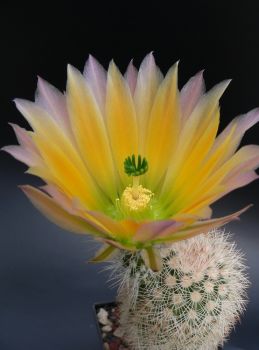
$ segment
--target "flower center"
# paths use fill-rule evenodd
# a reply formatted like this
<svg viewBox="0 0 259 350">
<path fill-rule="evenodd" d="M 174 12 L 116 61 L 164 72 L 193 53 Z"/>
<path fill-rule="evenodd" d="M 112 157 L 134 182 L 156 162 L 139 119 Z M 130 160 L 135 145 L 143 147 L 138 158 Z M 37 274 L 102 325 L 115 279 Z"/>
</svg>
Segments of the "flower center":
<svg viewBox="0 0 259 350">
<path fill-rule="evenodd" d="M 117 206 L 121 213 L 135 217 L 139 219 L 139 214 L 142 215 L 149 209 L 152 208 L 150 204 L 151 199 L 154 195 L 150 190 L 144 187 L 140 183 L 140 176 L 144 174 L 148 171 L 148 164 L 147 159 L 138 155 L 136 158 L 134 154 L 126 158 L 124 162 L 124 170 L 126 174 L 132 178 L 132 185 L 127 186 L 123 192 L 120 199 L 116 198 Z"/>
<path fill-rule="evenodd" d="M 135 185 L 137 186 L 132 185 L 134 186 L 127 186 L 124 191 L 121 198 L 122 204 L 125 209 L 129 209 L 130 211 L 137 212 L 145 210 L 148 206 L 150 202 L 150 201 L 154 194 L 150 190 L 145 188 L 141 185 Z"/>
</svg>

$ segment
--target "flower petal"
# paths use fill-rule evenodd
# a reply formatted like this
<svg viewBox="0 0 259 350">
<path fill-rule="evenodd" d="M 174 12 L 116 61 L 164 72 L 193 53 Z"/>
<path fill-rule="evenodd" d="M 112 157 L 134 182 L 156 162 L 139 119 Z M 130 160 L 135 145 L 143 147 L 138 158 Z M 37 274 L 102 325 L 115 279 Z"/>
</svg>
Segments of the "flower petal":
<svg viewBox="0 0 259 350">
<path fill-rule="evenodd" d="M 90 261 L 92 263 L 97 263 L 109 260 L 110 259 L 117 253 L 120 251 L 115 247 L 108 244 L 103 244 L 101 248 L 99 249 L 95 255 Z"/>
<path fill-rule="evenodd" d="M 190 204 L 195 200 L 196 204 L 191 204 L 192 208 L 197 208 L 197 203 L 199 203 L 199 207 L 198 211 L 203 210 L 201 206 L 202 203 L 209 203 L 209 200 L 213 201 L 218 196 L 219 190 L 218 190 L 209 196 L 206 193 L 205 198 L 201 199 L 197 194 L 199 192 L 201 197 L 204 197 L 204 192 L 207 188 L 204 185 L 209 179 L 213 174 L 214 170 L 216 169 L 217 165 L 226 150 L 230 142 L 235 131 L 236 126 L 234 124 L 229 133 L 224 140 L 209 158 L 210 151 L 203 160 L 201 164 L 196 164 L 187 177 L 185 175 L 185 181 L 184 185 L 180 182 L 184 179 L 178 175 L 178 188 L 182 189 L 177 193 L 175 189 L 176 185 L 175 181 L 172 186 L 171 191 L 175 190 L 173 196 L 178 202 L 181 206 L 182 210 L 186 209 L 187 210 Z M 226 189 L 221 186 L 220 191 Z M 199 148 L 196 147 L 196 155 Z M 176 207 L 176 203 L 174 201 L 174 207 Z M 206 148 L 202 151 L 203 155 Z M 200 157 L 198 154 L 198 160 Z M 171 205 L 172 208 L 172 202 Z"/>
<path fill-rule="evenodd" d="M 107 127 L 115 164 L 121 179 L 124 185 L 123 187 L 127 186 L 129 182 L 129 178 L 124 171 L 124 160 L 130 155 L 137 154 L 138 148 L 137 123 L 132 97 L 128 85 L 123 78 L 114 63 L 111 61 L 108 72 L 107 93 L 106 109 L 107 117 Z"/>
<path fill-rule="evenodd" d="M 165 196 L 165 201 L 169 202 L 168 211 L 168 215 L 172 215 L 178 212 L 180 208 L 187 206 L 185 202 L 190 200 L 190 192 L 193 192 L 192 182 L 194 177 L 195 179 L 200 171 L 201 165 L 213 144 L 216 136 L 219 124 L 219 120 L 220 114 L 218 109 L 215 110 L 214 117 L 200 138 L 186 157 L 183 164 L 179 167 L 178 172 L 175 176 L 174 180 L 171 186 L 168 190 Z"/>
<path fill-rule="evenodd" d="M 258 110 L 256 109 L 247 114 L 247 115 L 235 118 L 229 125 L 217 138 L 214 144 L 203 163 L 198 172 L 192 172 L 192 177 L 189 177 L 189 181 L 184 190 L 185 194 L 191 193 L 188 196 L 189 203 L 195 196 L 196 200 L 200 200 L 200 196 L 207 196 L 207 191 L 214 191 L 215 195 L 210 197 L 210 200 L 214 200 L 214 201 L 230 191 L 232 187 L 228 178 L 235 175 L 233 172 L 236 167 L 236 172 L 246 172 L 249 168 L 247 160 L 251 160 L 250 165 L 250 169 L 255 169 L 258 165 L 257 157 L 258 151 L 255 145 L 249 148 L 238 152 L 233 156 L 234 153 L 240 142 L 244 132 L 258 121 Z M 217 193 L 215 193 L 215 188 L 220 182 L 221 180 L 223 185 Z M 251 174 L 251 181 L 255 178 Z M 251 167 L 251 162 L 253 163 L 253 167 Z M 248 166 L 244 166 L 245 162 Z"/>
<path fill-rule="evenodd" d="M 249 145 L 243 147 L 237 152 L 226 162 L 205 181 L 192 192 L 189 197 L 189 202 L 197 202 L 191 206 L 193 214 L 194 207 L 196 210 L 202 208 L 201 205 L 209 205 L 234 189 L 239 181 L 241 185 L 250 178 L 250 182 L 256 179 L 254 174 L 250 174 L 244 178 L 239 178 L 239 176 L 250 171 L 255 169 L 259 167 L 259 146 L 255 145 Z M 190 212 L 187 203 L 185 203 L 185 212 Z"/>
<path fill-rule="evenodd" d="M 21 186 L 21 188 L 26 195 L 37 209 L 43 213 L 48 219 L 64 229 L 77 233 L 84 234 L 90 233 L 96 235 L 101 236 L 102 238 L 103 234 L 94 227 L 81 218 L 70 214 L 62 208 L 52 199 L 41 191 L 29 185 Z"/>
<path fill-rule="evenodd" d="M 218 122 L 218 103 L 219 99 L 225 90 L 229 83 L 229 81 L 225 81 L 217 85 L 205 95 L 202 97 L 197 105 L 194 109 L 186 124 L 184 125 L 182 130 L 180 134 L 178 146 L 175 155 L 171 160 L 168 169 L 161 194 L 165 196 L 168 192 L 168 188 L 171 188 L 172 184 L 174 184 L 175 179 L 178 175 L 181 168 L 197 143 L 207 130 L 211 123 Z M 209 151 L 206 147 L 203 151 Z"/>
<path fill-rule="evenodd" d="M 196 190 L 192 193 L 190 197 L 194 196 L 199 199 L 201 195 L 206 196 L 218 190 L 217 199 L 231 190 L 231 178 L 234 178 L 239 175 L 250 170 L 253 170 L 259 167 L 259 146 L 253 145 L 249 145 L 243 147 L 237 152 L 226 162 L 216 171 Z"/>
<path fill-rule="evenodd" d="M 207 206 L 209 207 L 205 207 L 198 211 L 197 214 L 197 215 L 203 219 L 210 219 L 212 215 L 212 211 L 211 207 Z"/>
<path fill-rule="evenodd" d="M 28 166 L 32 166 L 35 164 L 35 160 L 33 155 L 25 149 L 20 146 L 11 145 L 9 146 L 5 146 L 0 149 L 10 154 L 11 155 L 16 159 L 24 163 Z"/>
<path fill-rule="evenodd" d="M 185 124 L 180 136 L 179 150 L 181 150 L 181 158 L 184 158 L 189 152 L 197 141 L 205 131 L 215 116 L 215 112 L 218 108 L 218 102 L 220 98 L 229 84 L 230 80 L 221 82 L 217 85 L 201 98 L 198 104 L 197 104 L 188 120 L 188 123 Z"/>
<path fill-rule="evenodd" d="M 95 220 L 96 223 L 102 227 L 104 231 L 112 237 L 118 239 L 118 240 L 123 239 L 121 240 L 129 239 L 133 236 L 140 224 L 141 223 L 135 222 L 136 221 L 130 219 L 120 220 L 115 220 L 108 216 L 100 212 L 94 211 L 88 211 L 84 213 L 91 220 Z"/>
<path fill-rule="evenodd" d="M 66 100 L 64 95 L 57 89 L 42 78 L 38 77 L 38 82 L 36 94 L 35 99 L 35 103 L 47 111 L 65 131 L 67 133 L 71 136 L 71 128 L 67 111 L 66 104 Z"/>
<path fill-rule="evenodd" d="M 103 242 L 108 244 L 119 249 L 125 249 L 131 251 L 135 251 L 137 250 L 136 247 L 132 246 L 133 245 L 128 245 L 127 242 L 119 242 L 115 240 L 103 238 L 99 239 Z"/>
<path fill-rule="evenodd" d="M 100 208 L 105 207 L 105 198 L 88 172 L 76 149 L 60 127 L 56 123 L 45 111 L 33 103 L 23 100 L 16 100 L 16 104 L 18 108 L 31 125 L 35 132 L 32 135 L 32 139 L 44 160 L 46 167 L 52 174 L 56 180 L 56 184 L 67 194 L 70 194 L 70 196 L 79 198 L 88 208 Z"/>
<path fill-rule="evenodd" d="M 182 122 L 185 122 L 191 114 L 201 97 L 205 92 L 205 85 L 203 77 L 203 71 L 200 71 L 186 83 L 182 89 L 180 94 L 181 104 L 181 109 L 182 113 L 181 114 Z"/>
<path fill-rule="evenodd" d="M 178 230 L 183 226 L 183 223 L 175 221 L 176 220 L 164 220 L 162 221 L 156 221 L 145 223 L 141 225 L 140 226 L 136 232 L 136 233 L 133 238 L 136 242 L 146 242 L 160 238 L 168 235 Z"/>
<path fill-rule="evenodd" d="M 13 157 L 29 166 L 29 167 L 33 166 L 42 165 L 42 160 L 39 153 L 32 140 L 30 135 L 28 134 L 32 133 L 22 128 L 15 124 L 9 123 L 12 127 L 16 135 L 17 139 L 20 144 L 20 146 L 6 146 L 1 149 L 5 151 L 12 155 Z"/>
<path fill-rule="evenodd" d="M 179 230 L 163 239 L 159 240 L 158 239 L 158 243 L 167 242 L 174 242 L 186 239 L 202 233 L 206 233 L 210 231 L 211 229 L 215 229 L 224 225 L 233 220 L 234 220 L 238 219 L 241 214 L 248 210 L 251 206 L 252 205 L 250 205 L 234 213 L 224 217 L 201 221 L 197 222 L 192 225 Z"/>
<path fill-rule="evenodd" d="M 127 68 L 125 75 L 125 79 L 127 82 L 129 86 L 132 96 L 134 96 L 135 89 L 136 87 L 138 72 L 134 65 L 133 64 L 132 60 L 131 60 Z"/>
<path fill-rule="evenodd" d="M 219 168 L 222 164 L 232 156 L 237 149 L 245 132 L 254 125 L 259 122 L 259 108 L 256 108 L 244 115 L 239 116 L 232 120 L 232 121 L 221 133 L 217 138 L 213 147 L 208 155 L 208 159 L 213 158 L 220 148 L 223 150 L 215 163 L 214 168 L 215 169 Z M 228 142 L 225 141 L 228 140 Z"/>
<path fill-rule="evenodd" d="M 135 106 L 136 110 L 138 126 L 139 149 L 138 153 L 143 154 L 145 136 L 150 115 L 151 109 L 153 105 L 154 99 L 157 92 L 159 86 L 163 78 L 162 74 L 159 69 L 156 65 L 152 52 L 146 56 L 140 66 L 138 74 L 136 87 L 134 97 Z"/>
<path fill-rule="evenodd" d="M 144 181 L 145 185 L 153 191 L 154 191 L 164 175 L 167 169 L 169 161 L 173 156 L 177 145 L 180 128 L 180 111 L 177 82 L 178 70 L 178 64 L 175 64 L 170 70 L 161 84 L 157 92 L 151 113 L 149 122 L 147 126 L 147 130 L 145 138 L 145 144 L 144 153 L 150 165 Z"/>
<path fill-rule="evenodd" d="M 248 145 L 241 148 L 231 157 L 229 161 L 225 163 L 222 167 L 225 171 L 227 168 L 226 176 L 224 177 L 224 181 L 229 181 L 230 178 L 235 176 L 239 174 L 243 171 L 252 170 L 254 170 L 259 167 L 259 146 L 257 145 Z"/>
<path fill-rule="evenodd" d="M 68 66 L 67 100 L 69 112 L 72 128 L 80 153 L 93 177 L 98 179 L 98 184 L 108 197 L 113 201 L 117 198 L 116 179 L 109 142 L 103 118 L 90 90 L 87 86 L 84 78 L 79 71 L 72 67 Z M 98 147 L 98 151 L 97 153 L 96 147 Z"/>
<path fill-rule="evenodd" d="M 73 205 L 72 200 L 64 193 L 57 188 L 57 186 L 50 184 L 48 184 L 41 187 L 48 195 L 52 197 L 54 201 L 66 211 L 71 214 L 74 215 L 78 215 L 78 210 L 75 209 Z"/>
<path fill-rule="evenodd" d="M 15 124 L 9 123 L 12 127 L 14 131 L 18 141 L 21 146 L 26 149 L 31 151 L 36 154 L 39 154 L 30 136 L 31 132 L 26 130 Z"/>
<path fill-rule="evenodd" d="M 84 71 L 84 75 L 86 79 L 87 83 L 90 87 L 98 104 L 101 111 L 104 117 L 105 111 L 105 106 L 106 86 L 106 82 L 107 76 L 106 78 L 107 73 L 106 72 L 102 66 L 93 56 L 89 55 L 89 57 L 85 65 Z"/>
</svg>

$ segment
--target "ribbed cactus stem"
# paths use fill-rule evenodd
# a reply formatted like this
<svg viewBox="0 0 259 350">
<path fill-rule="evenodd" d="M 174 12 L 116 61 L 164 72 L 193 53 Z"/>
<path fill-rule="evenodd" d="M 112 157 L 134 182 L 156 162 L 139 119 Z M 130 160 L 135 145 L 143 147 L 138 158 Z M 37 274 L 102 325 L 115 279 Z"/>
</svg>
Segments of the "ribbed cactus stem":
<svg viewBox="0 0 259 350">
<path fill-rule="evenodd" d="M 123 253 L 112 265 L 113 272 L 120 284 L 118 295 L 121 315 L 121 329 L 127 342 L 132 350 L 215 350 L 222 345 L 245 306 L 245 291 L 248 284 L 245 272 L 242 255 L 237 250 L 234 243 L 230 242 L 228 236 L 222 232 L 217 231 L 176 243 L 167 248 L 158 249 L 162 259 L 162 270 L 155 272 L 146 267 L 139 253 Z"/>
</svg>

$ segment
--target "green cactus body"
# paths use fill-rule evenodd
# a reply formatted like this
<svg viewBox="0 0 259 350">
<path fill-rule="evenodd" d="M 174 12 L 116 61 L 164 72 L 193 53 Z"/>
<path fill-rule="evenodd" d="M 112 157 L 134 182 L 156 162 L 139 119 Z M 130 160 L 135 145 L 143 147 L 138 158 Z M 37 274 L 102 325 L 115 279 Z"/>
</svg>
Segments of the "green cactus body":
<svg viewBox="0 0 259 350">
<path fill-rule="evenodd" d="M 228 240 L 228 235 L 218 231 L 176 243 L 167 248 L 157 249 L 163 261 L 161 272 L 154 272 L 146 268 L 139 253 L 135 254 L 123 253 L 113 264 L 114 274 L 120 283 L 118 297 L 121 313 L 121 329 L 127 342 L 132 350 L 212 350 L 223 344 L 231 329 L 238 319 L 245 305 L 245 292 L 248 282 L 245 273 L 242 255 L 236 250 L 235 245 Z"/>
</svg>

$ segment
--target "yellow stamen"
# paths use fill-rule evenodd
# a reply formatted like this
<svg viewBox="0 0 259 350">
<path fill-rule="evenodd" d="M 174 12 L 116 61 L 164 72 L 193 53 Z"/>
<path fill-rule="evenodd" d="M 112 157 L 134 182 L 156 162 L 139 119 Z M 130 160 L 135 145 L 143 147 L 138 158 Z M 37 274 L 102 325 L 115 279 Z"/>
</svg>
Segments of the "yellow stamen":
<svg viewBox="0 0 259 350">
<path fill-rule="evenodd" d="M 126 187 L 123 193 L 121 198 L 123 207 L 130 210 L 131 211 L 137 212 L 142 211 L 146 209 L 150 203 L 150 201 L 154 194 L 150 190 L 145 188 L 141 185 L 132 185 L 134 186 L 130 186 Z"/>
</svg>

